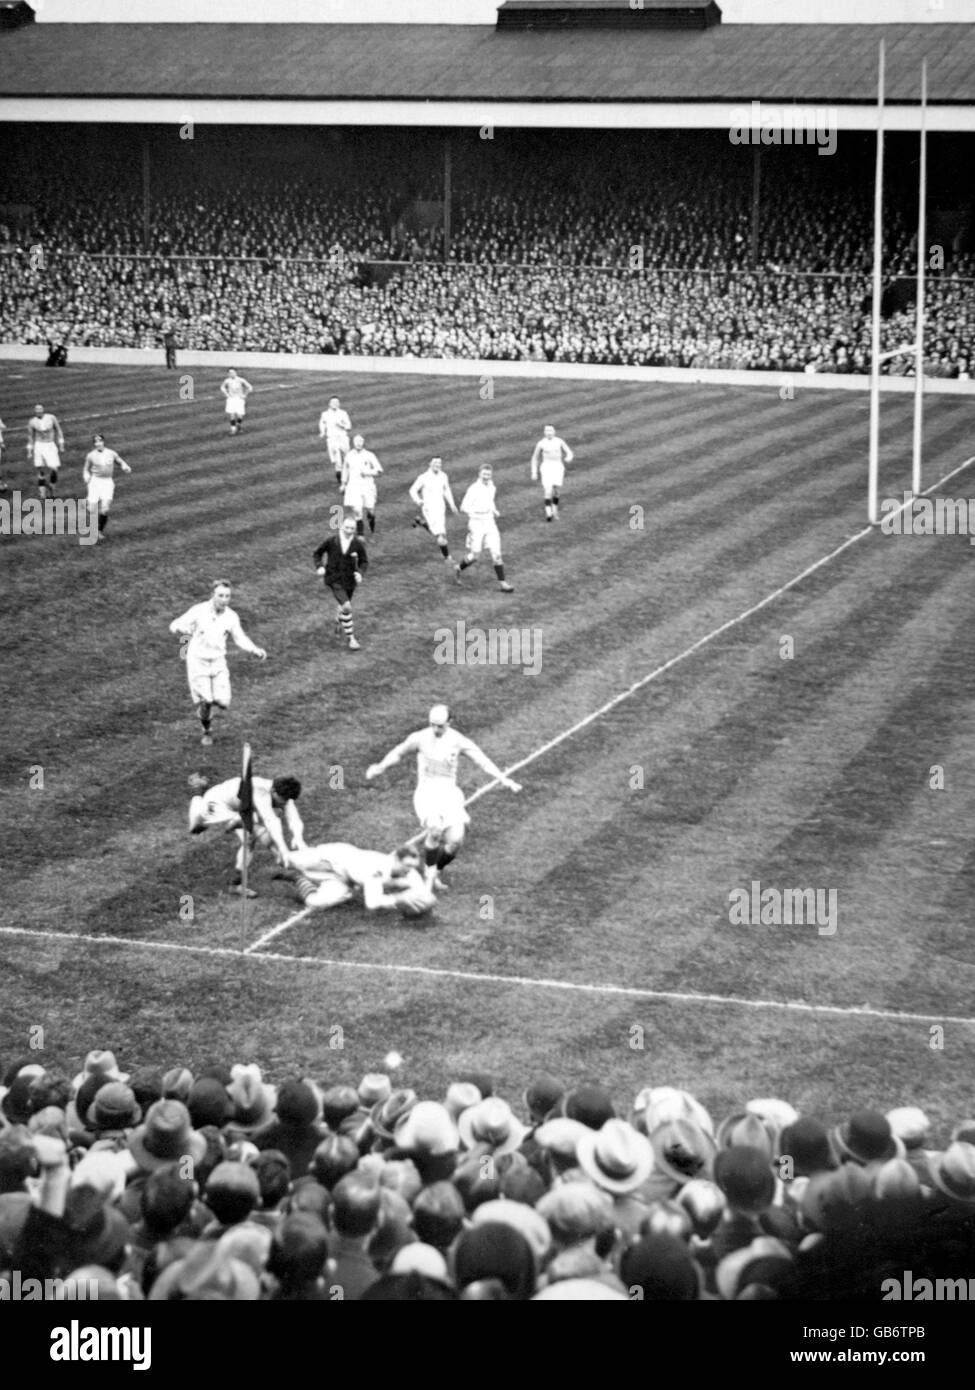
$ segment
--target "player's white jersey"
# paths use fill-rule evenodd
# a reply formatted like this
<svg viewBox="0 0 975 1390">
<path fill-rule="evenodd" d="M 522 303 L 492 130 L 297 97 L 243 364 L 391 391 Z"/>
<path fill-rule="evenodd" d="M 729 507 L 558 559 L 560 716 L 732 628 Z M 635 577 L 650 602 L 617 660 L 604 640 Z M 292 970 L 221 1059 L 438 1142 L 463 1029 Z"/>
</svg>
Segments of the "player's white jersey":
<svg viewBox="0 0 975 1390">
<path fill-rule="evenodd" d="M 369 450 L 352 448 L 347 454 L 345 461 L 346 477 L 349 485 L 356 486 L 365 480 L 374 478 L 383 471 L 378 459 L 374 453 Z"/>
<path fill-rule="evenodd" d="M 428 728 L 416 732 L 407 739 L 403 749 L 417 752 L 417 765 L 418 787 L 433 781 L 438 782 L 445 780 L 456 784 L 459 756 L 474 746 L 468 738 L 449 727 L 440 737 L 432 729 Z"/>
<path fill-rule="evenodd" d="M 469 486 L 461 503 L 460 510 L 473 519 L 478 518 L 493 518 L 495 514 L 495 498 L 496 490 L 494 482 L 484 482 L 479 479 Z"/>
<path fill-rule="evenodd" d="M 229 607 L 218 613 L 208 600 L 194 606 L 170 624 L 170 630 L 175 633 L 189 634 L 190 638 L 186 653 L 188 661 L 203 660 L 225 660 L 227 636 L 245 646 L 249 645 L 242 632 L 239 616 Z"/>
<path fill-rule="evenodd" d="M 563 463 L 572 463 L 573 455 L 568 445 L 558 436 L 549 437 L 545 436 L 536 443 L 533 458 L 533 462 L 536 466 L 540 463 L 546 464 Z"/>
<path fill-rule="evenodd" d="M 250 383 L 239 377 L 234 378 L 228 377 L 223 382 L 220 389 L 227 399 L 246 399 L 253 389 Z"/>
<path fill-rule="evenodd" d="M 389 878 L 397 862 L 394 855 L 361 849 L 347 842 L 336 842 L 318 845 L 306 851 L 302 857 L 300 865 L 301 871 L 311 877 L 331 873 L 343 878 L 351 884 L 362 886 L 375 877 Z"/>
<path fill-rule="evenodd" d="M 116 464 L 122 462 L 121 458 L 116 451 L 103 447 L 93 449 L 87 454 L 84 466 L 90 478 L 112 478 Z"/>
<path fill-rule="evenodd" d="M 320 414 L 320 432 L 324 434 L 327 442 L 348 442 L 347 436 L 352 427 L 350 417 L 346 411 L 329 407 Z"/>
<path fill-rule="evenodd" d="M 442 470 L 436 471 L 429 468 L 416 479 L 409 492 L 410 498 L 416 505 L 441 511 L 449 504 L 454 504 L 448 477 Z"/>
<path fill-rule="evenodd" d="M 56 415 L 46 412 L 40 416 L 32 416 L 28 423 L 31 442 L 35 444 L 54 442 L 56 435 L 60 433 L 60 427 Z"/>
</svg>

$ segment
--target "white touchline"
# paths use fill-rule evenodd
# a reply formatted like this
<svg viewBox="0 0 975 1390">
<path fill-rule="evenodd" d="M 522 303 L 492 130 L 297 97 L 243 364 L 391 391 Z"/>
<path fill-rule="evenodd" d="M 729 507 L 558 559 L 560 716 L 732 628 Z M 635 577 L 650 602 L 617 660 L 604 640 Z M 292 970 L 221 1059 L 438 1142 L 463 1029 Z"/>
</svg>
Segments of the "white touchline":
<svg viewBox="0 0 975 1390">
<path fill-rule="evenodd" d="M 931 1015 L 859 1006 L 838 1006 L 811 1004 L 804 1001 L 763 1000 L 713 994 L 657 990 L 649 988 L 596 984 L 541 978 L 513 976 L 392 963 L 352 961 L 265 952 L 255 955 L 246 950 L 179 943 L 14 927 L 0 927 L 0 935 L 19 936 L 125 947 L 163 952 L 193 954 L 223 959 L 254 960 L 296 966 L 406 974 L 429 978 L 666 1001 L 857 1018 L 867 1017 L 914 1024 L 950 1024 L 975 1028 L 975 1018 L 949 1015 Z"/>
<path fill-rule="evenodd" d="M 758 602 L 714 629 L 615 696 L 605 704 L 506 769 L 504 775 L 509 776 L 530 764 L 604 715 L 719 636 L 763 609 L 822 567 L 837 557 L 856 542 L 877 529 L 872 525 L 868 525 Z M 308 917 L 315 909 L 305 908 L 262 934 L 247 950 L 248 954 L 254 953 L 287 929 Z M 975 461 L 975 454 L 921 493 L 927 496 Z M 499 784 L 496 779 L 476 789 L 464 802 L 468 806 Z M 413 843 L 422 839 L 422 832 L 407 842 Z"/>
</svg>

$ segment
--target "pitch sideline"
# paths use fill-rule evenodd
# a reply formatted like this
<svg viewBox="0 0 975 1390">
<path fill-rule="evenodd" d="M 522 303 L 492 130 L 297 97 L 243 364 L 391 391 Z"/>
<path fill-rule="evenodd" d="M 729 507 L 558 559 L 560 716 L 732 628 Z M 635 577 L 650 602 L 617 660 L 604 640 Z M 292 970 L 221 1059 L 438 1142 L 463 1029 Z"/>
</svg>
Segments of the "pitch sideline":
<svg viewBox="0 0 975 1390">
<path fill-rule="evenodd" d="M 732 996 L 566 981 L 543 978 L 499 975 L 425 966 L 337 960 L 313 956 L 295 956 L 274 952 L 263 952 L 256 956 L 246 949 L 135 939 L 106 935 L 96 935 L 15 927 L 0 927 L 0 935 L 48 939 L 197 955 L 222 959 L 254 959 L 281 964 L 415 975 L 420 977 L 512 986 L 686 1004 L 698 1004 L 855 1018 L 871 1018 L 911 1024 L 975 1026 L 975 1017 L 924 1014 L 859 1006 L 819 1005 L 800 1000 L 791 1001 L 755 999 Z"/>
</svg>

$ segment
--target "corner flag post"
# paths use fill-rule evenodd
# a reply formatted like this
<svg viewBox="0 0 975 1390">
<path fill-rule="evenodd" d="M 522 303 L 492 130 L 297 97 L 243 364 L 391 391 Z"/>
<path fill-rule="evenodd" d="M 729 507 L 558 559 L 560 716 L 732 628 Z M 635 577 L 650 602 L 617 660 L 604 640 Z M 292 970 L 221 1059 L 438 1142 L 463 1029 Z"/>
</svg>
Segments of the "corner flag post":
<svg viewBox="0 0 975 1390">
<path fill-rule="evenodd" d="M 241 948 L 243 951 L 247 912 L 248 884 L 248 871 L 254 824 L 253 800 L 252 759 L 250 744 L 245 743 L 243 747 L 242 772 L 238 797 L 240 805 L 240 817 L 243 831 L 241 885 Z"/>
<path fill-rule="evenodd" d="M 880 319 L 882 289 L 883 213 L 883 191 L 885 46 L 882 38 L 879 44 L 874 230 L 871 371 L 870 396 L 868 485 L 868 521 L 875 525 L 878 520 L 879 424 L 880 348 L 881 344 Z"/>
<path fill-rule="evenodd" d="M 924 367 L 925 266 L 926 254 L 926 134 L 927 68 L 926 57 L 922 62 L 921 87 L 919 186 L 919 200 L 917 252 L 915 368 L 912 469 L 912 492 L 917 497 L 921 491 L 923 419 Z"/>
</svg>

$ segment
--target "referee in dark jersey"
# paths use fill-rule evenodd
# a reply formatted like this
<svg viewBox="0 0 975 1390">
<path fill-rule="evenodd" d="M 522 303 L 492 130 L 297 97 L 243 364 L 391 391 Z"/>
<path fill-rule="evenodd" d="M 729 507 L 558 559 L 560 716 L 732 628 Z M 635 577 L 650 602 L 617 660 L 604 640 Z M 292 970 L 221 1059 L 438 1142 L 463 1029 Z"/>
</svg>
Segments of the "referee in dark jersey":
<svg viewBox="0 0 975 1390">
<path fill-rule="evenodd" d="M 344 520 L 338 533 L 329 537 L 315 550 L 313 558 L 318 574 L 323 577 L 325 587 L 330 590 L 338 605 L 337 618 L 337 632 L 346 639 L 350 650 L 360 650 L 360 643 L 355 639 L 352 614 L 352 599 L 368 565 L 368 559 L 364 545 L 357 535 L 356 519 L 349 517 Z"/>
</svg>

